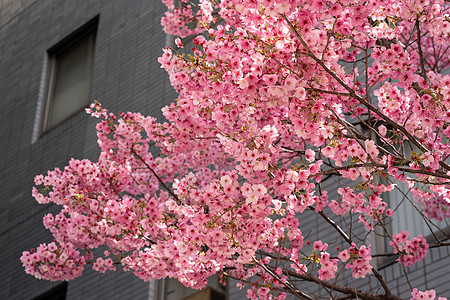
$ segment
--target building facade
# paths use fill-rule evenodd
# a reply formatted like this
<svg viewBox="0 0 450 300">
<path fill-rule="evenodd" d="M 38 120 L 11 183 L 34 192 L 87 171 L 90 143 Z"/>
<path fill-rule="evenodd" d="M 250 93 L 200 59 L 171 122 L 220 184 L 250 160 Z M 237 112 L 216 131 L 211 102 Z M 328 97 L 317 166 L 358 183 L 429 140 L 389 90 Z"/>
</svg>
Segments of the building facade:
<svg viewBox="0 0 450 300">
<path fill-rule="evenodd" d="M 159 284 L 140 281 L 133 273 L 115 272 L 100 274 L 87 267 L 84 275 L 66 284 L 39 280 L 25 273 L 19 259 L 23 251 L 39 246 L 39 242 L 51 242 L 51 236 L 42 223 L 42 218 L 46 212 L 57 212 L 60 208 L 50 205 L 40 205 L 30 196 L 34 176 L 54 168 L 65 166 L 71 157 L 95 159 L 99 154 L 95 129 L 96 120 L 88 116 L 82 109 L 95 98 L 111 111 L 139 111 L 145 114 L 161 117 L 160 108 L 176 97 L 168 81 L 168 77 L 157 61 L 168 41 L 159 22 L 166 8 L 160 1 L 138 0 L 81 0 L 1 0 L 0 6 L 0 89 L 1 108 L 0 129 L 1 141 L 0 152 L 1 156 L 0 247 L 0 299 L 65 299 L 104 299 L 156 299 L 155 289 Z"/>
<path fill-rule="evenodd" d="M 170 40 L 163 32 L 159 21 L 166 8 L 159 0 L 0 0 L 0 91 L 1 108 L 0 129 L 0 177 L 2 181 L 0 209 L 0 299 L 134 299 L 177 300 L 192 296 L 195 291 L 185 289 L 172 280 L 157 282 L 143 282 L 131 273 L 118 272 L 96 273 L 87 267 L 83 276 L 68 283 L 40 281 L 26 274 L 19 259 L 22 252 L 52 238 L 41 222 L 46 212 L 57 212 L 60 208 L 50 205 L 38 205 L 31 196 L 34 175 L 44 173 L 56 166 L 63 167 L 71 157 L 95 159 L 99 152 L 95 130 L 96 120 L 84 113 L 83 108 L 95 98 L 111 111 L 136 111 L 161 118 L 160 108 L 176 97 L 167 75 L 156 60 Z M 449 274 L 450 258 L 448 247 L 432 249 L 426 259 L 409 268 L 409 281 L 421 290 L 434 288 L 439 296 L 450 296 Z M 385 278 L 392 291 L 404 298 L 409 298 L 410 292 L 400 265 L 379 262 L 379 271 Z M 319 238 L 333 234 L 334 230 L 318 218 L 316 214 L 305 212 L 300 220 L 302 232 L 316 232 Z M 227 299 L 245 299 L 246 289 L 237 289 L 231 282 Z M 365 289 L 376 284 L 372 276 L 363 281 L 358 281 L 356 288 Z M 330 198 L 338 198 L 337 191 L 338 183 L 331 181 L 328 187 Z M 324 292 L 306 282 L 298 285 L 318 295 Z M 194 299 L 206 299 L 211 291 L 205 293 Z M 355 222 L 355 230 L 365 230 Z M 344 281 L 351 282 L 351 277 L 343 276 Z M 381 242 L 369 236 L 379 247 Z"/>
</svg>

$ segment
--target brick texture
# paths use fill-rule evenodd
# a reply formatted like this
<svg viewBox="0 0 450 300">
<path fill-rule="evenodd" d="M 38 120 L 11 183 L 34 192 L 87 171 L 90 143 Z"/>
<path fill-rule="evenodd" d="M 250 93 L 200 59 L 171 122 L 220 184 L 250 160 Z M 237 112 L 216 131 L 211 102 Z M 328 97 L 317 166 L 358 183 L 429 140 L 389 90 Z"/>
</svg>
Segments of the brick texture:
<svg viewBox="0 0 450 300">
<path fill-rule="evenodd" d="M 160 69 L 157 59 L 165 45 L 166 38 L 159 21 L 166 7 L 158 0 L 135 0 L 131 1 L 117 0 L 0 0 L 0 97 L 1 101 L 0 120 L 0 177 L 2 182 L 0 196 L 0 299 L 31 299 L 59 284 L 35 279 L 24 272 L 19 259 L 22 251 L 37 247 L 39 243 L 51 241 L 51 236 L 41 223 L 45 213 L 59 211 L 58 207 L 50 205 L 38 205 L 31 196 L 34 175 L 42 173 L 57 166 L 62 168 L 71 157 L 96 159 L 99 152 L 96 142 L 95 120 L 82 112 L 45 134 L 32 143 L 33 132 L 36 121 L 38 102 L 46 51 L 90 20 L 99 14 L 91 97 L 98 100 L 111 111 L 138 111 L 161 118 L 160 108 L 176 97 L 164 70 Z M 130 273 L 112 272 L 101 275 L 88 270 L 85 275 L 69 283 L 67 299 L 153 299 L 155 284 L 142 281 Z"/>
</svg>

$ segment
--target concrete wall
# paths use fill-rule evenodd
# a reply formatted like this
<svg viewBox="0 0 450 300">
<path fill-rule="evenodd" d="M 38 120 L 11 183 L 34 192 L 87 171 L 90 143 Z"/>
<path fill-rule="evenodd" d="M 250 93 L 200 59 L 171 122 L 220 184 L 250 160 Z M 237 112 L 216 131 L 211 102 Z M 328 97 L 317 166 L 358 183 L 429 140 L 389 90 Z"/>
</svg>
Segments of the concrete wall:
<svg viewBox="0 0 450 300">
<path fill-rule="evenodd" d="M 91 19 L 99 15 L 91 98 L 99 100 L 108 109 L 115 112 L 132 110 L 161 117 L 160 108 L 176 97 L 167 76 L 156 61 L 167 41 L 160 25 L 160 20 L 165 8 L 161 2 L 156 0 L 1 0 L 0 5 L 0 177 L 1 181 L 0 204 L 0 299 L 31 299 L 58 284 L 38 280 L 24 273 L 19 258 L 22 251 L 37 247 L 39 243 L 51 241 L 51 236 L 42 224 L 42 218 L 46 212 L 57 212 L 59 208 L 51 205 L 38 205 L 31 196 L 34 176 L 57 166 L 65 166 L 71 157 L 96 159 L 99 152 L 96 142 L 95 125 L 96 120 L 81 112 L 42 136 L 32 143 L 33 133 L 36 128 L 37 111 L 46 51 Z M 67 299 L 151 299 L 153 284 L 143 282 L 130 273 L 113 272 L 102 275 L 92 271 L 68 284 Z"/>
</svg>

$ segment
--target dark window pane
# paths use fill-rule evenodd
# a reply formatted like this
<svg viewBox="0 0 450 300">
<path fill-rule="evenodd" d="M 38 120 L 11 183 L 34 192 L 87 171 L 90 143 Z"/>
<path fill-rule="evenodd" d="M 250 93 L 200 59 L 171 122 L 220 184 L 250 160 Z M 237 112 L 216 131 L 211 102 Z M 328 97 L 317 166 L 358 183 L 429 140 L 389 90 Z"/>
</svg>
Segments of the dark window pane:
<svg viewBox="0 0 450 300">
<path fill-rule="evenodd" d="M 67 282 L 65 282 L 61 284 L 37 297 L 36 297 L 31 300 L 62 300 L 66 299 L 67 287 L 68 286 Z"/>
</svg>

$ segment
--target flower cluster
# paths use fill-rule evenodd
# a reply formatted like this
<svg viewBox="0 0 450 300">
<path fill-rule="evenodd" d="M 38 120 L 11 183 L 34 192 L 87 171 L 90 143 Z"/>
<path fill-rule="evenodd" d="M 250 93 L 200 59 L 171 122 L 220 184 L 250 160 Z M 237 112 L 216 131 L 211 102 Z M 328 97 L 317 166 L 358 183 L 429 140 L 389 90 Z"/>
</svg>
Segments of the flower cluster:
<svg viewBox="0 0 450 300">
<path fill-rule="evenodd" d="M 423 291 L 418 291 L 417 287 L 416 289 L 415 287 L 411 293 L 412 299 L 413 300 L 420 300 L 424 299 L 435 300 L 433 299 L 442 300 L 446 300 L 448 299 L 444 297 L 440 297 L 436 298 L 436 293 L 434 289 Z"/>
<path fill-rule="evenodd" d="M 429 193 L 417 190 L 414 190 L 414 200 L 422 206 L 423 213 L 429 217 L 438 221 L 442 221 L 450 217 L 450 203 L 447 198 L 442 195 L 437 194 L 433 193 Z"/>
<path fill-rule="evenodd" d="M 93 269 L 102 273 L 107 272 L 105 271 L 110 270 L 115 271 L 116 269 L 111 258 L 108 258 L 104 259 L 100 257 L 99 256 L 95 262 L 94 262 L 92 267 Z"/>
<path fill-rule="evenodd" d="M 372 258 L 370 248 L 363 245 L 358 249 L 354 243 L 352 243 L 352 246 L 348 249 L 341 252 L 338 257 L 341 261 L 346 262 L 346 268 L 352 270 L 352 274 L 354 278 L 364 278 L 367 274 L 372 272 L 372 268 L 371 261 Z"/>
<path fill-rule="evenodd" d="M 318 277 L 322 280 L 329 280 L 333 278 L 335 278 L 335 274 L 337 271 L 338 267 L 337 265 L 338 259 L 330 259 L 330 254 L 324 251 L 327 249 L 328 245 L 327 243 L 322 243 L 322 241 L 317 241 L 315 242 L 314 243 L 314 248 L 313 246 L 314 251 L 320 251 L 320 261 L 321 267 L 319 271 L 318 272 Z"/>
<path fill-rule="evenodd" d="M 393 235 L 392 239 L 389 243 L 394 249 L 394 253 L 398 253 L 400 256 L 398 259 L 399 262 L 406 266 L 410 266 L 421 260 L 425 258 L 429 246 L 425 238 L 422 237 L 422 235 L 415 237 L 411 240 L 408 240 L 409 232 L 407 231 L 403 231 Z"/>
<path fill-rule="evenodd" d="M 118 264 L 145 280 L 172 276 L 187 286 L 202 288 L 211 274 L 219 273 L 256 284 L 248 294 L 249 298 L 282 299 L 294 291 L 295 276 L 315 283 L 330 280 L 347 271 L 356 279 L 371 275 L 371 245 L 365 242 L 357 246 L 353 241 L 366 241 L 367 232 L 385 224 L 385 216 L 393 216 L 393 209 L 382 197 L 394 189 L 391 179 L 405 182 L 422 199 L 425 215 L 447 219 L 450 200 L 450 168 L 446 161 L 450 154 L 450 75 L 446 75 L 449 59 L 445 53 L 449 39 L 448 5 L 442 1 L 385 0 L 351 1 L 317 0 L 199 0 L 197 4 L 186 1 L 163 0 L 169 10 L 161 22 L 166 31 L 179 37 L 203 33 L 193 38 L 189 56 L 182 53 L 183 41 L 175 39 L 176 49 L 165 48 L 159 61 L 179 95 L 178 100 L 162 109 L 167 121 L 159 124 L 155 118 L 131 112 L 114 115 L 95 103 L 86 111 L 99 119 L 97 134 L 101 152 L 97 161 L 72 159 L 64 169 L 57 169 L 36 177 L 32 194 L 39 203 L 56 203 L 62 207 L 60 214 L 44 216 L 44 223 L 65 250 L 39 250 L 38 254 L 23 254 L 28 272 L 41 277 L 50 269 L 49 279 L 70 279 L 79 274 L 85 261 L 102 273 Z M 394 235 L 391 244 L 401 263 L 411 265 L 426 255 L 428 245 L 421 236 L 408 241 L 406 232 Z M 302 214 L 314 213 L 337 233 L 320 239 L 313 231 L 309 237 L 314 243 L 314 257 L 305 256 L 304 245 Z M 348 249 L 339 252 L 338 259 L 326 252 L 327 244 L 347 243 Z M 66 271 L 58 259 L 68 249 L 77 260 Z M 101 246 L 107 246 L 112 256 L 95 258 L 86 253 Z M 342 219 L 351 232 L 349 236 L 337 220 Z M 161 152 L 156 157 L 149 149 L 155 144 Z M 336 182 L 340 184 L 336 193 L 329 192 Z M 386 286 L 377 275 L 380 286 Z M 319 270 L 310 266 L 320 264 Z"/>
<path fill-rule="evenodd" d="M 86 259 L 90 257 L 89 253 L 84 256 L 69 243 L 65 244 L 60 244 L 54 242 L 47 244 L 41 244 L 37 249 L 30 252 L 24 251 L 21 257 L 22 263 L 27 273 L 34 276 L 39 279 L 44 279 L 52 281 L 66 280 L 70 280 L 80 276 L 86 263 Z"/>
</svg>

